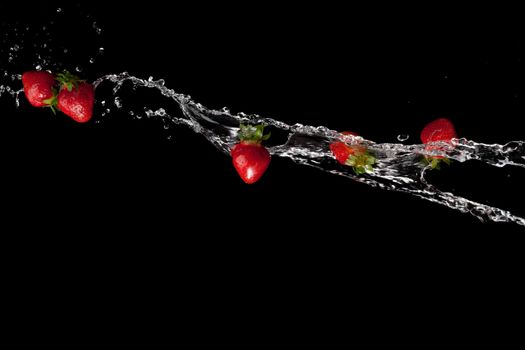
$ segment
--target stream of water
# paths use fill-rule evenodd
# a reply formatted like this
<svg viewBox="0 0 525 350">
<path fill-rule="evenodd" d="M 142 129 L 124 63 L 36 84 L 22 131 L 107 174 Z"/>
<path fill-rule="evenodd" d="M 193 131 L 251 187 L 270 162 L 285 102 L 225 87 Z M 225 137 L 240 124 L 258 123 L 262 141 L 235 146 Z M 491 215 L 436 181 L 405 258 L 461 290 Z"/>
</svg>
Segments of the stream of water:
<svg viewBox="0 0 525 350">
<path fill-rule="evenodd" d="M 462 138 L 453 140 L 454 148 L 448 147 L 446 153 L 437 151 L 429 152 L 421 144 L 409 145 L 401 143 L 378 143 L 358 137 L 342 135 L 326 127 L 297 124 L 290 125 L 278 120 L 242 113 L 232 113 L 226 108 L 218 110 L 208 108 L 193 100 L 190 96 L 179 93 L 166 86 L 164 80 L 144 79 L 124 73 L 101 76 L 93 83 L 100 92 L 102 87 L 110 86 L 109 93 L 104 95 L 97 94 L 97 102 L 95 122 L 99 122 L 112 112 L 110 106 L 121 109 L 126 100 L 120 92 L 123 87 L 129 87 L 138 94 L 140 89 L 149 89 L 166 98 L 166 108 L 152 109 L 144 106 L 128 109 L 128 114 L 133 118 L 154 118 L 162 121 L 166 127 L 182 125 L 205 137 L 212 145 L 225 154 L 229 154 L 232 146 L 238 142 L 237 135 L 239 123 L 262 123 L 288 135 L 286 143 L 268 148 L 273 157 L 285 157 L 296 163 L 315 168 L 334 175 L 343 176 L 365 184 L 387 190 L 402 192 L 466 213 L 470 213 L 482 221 L 509 222 L 525 226 L 525 219 L 505 210 L 476 202 L 451 193 L 440 190 L 427 181 L 428 167 L 423 166 L 420 161 L 422 155 L 443 155 L 458 162 L 477 161 L 496 167 L 525 167 L 525 141 L 512 141 L 505 144 L 486 144 Z M 0 98 L 10 96 L 20 107 L 21 89 L 21 74 L 13 69 L 21 56 L 30 61 L 35 69 L 49 69 L 52 56 L 56 60 L 57 50 L 62 55 L 68 55 L 68 48 L 53 47 L 51 35 L 46 26 L 39 28 L 35 37 L 35 29 L 30 26 L 16 29 L 2 37 L 0 83 Z M 365 144 L 377 159 L 373 172 L 357 176 L 352 169 L 336 162 L 329 148 L 330 143 L 335 141 Z M 96 53 L 88 58 L 88 62 L 81 62 L 74 70 L 79 73 L 83 71 L 83 66 L 93 64 L 99 56 L 104 55 L 104 48 L 97 46 Z M 96 37 L 103 31 L 93 20 L 89 29 Z M 165 110 L 175 104 L 180 108 L 181 113 L 169 113 Z M 30 44 L 30 37 L 38 38 L 38 44 Z M 398 139 L 404 142 L 408 137 L 401 134 Z"/>
<path fill-rule="evenodd" d="M 425 151 L 425 144 L 407 145 L 400 143 L 377 143 L 357 137 L 343 135 L 324 126 L 312 126 L 299 124 L 289 125 L 278 120 L 242 113 L 233 114 L 226 108 L 219 110 L 210 109 L 194 101 L 190 96 L 179 93 L 165 86 L 164 80 L 142 79 L 125 73 L 106 75 L 96 80 L 94 84 L 97 88 L 102 84 L 113 84 L 114 105 L 118 108 L 123 107 L 118 91 L 126 84 L 130 84 L 134 90 L 141 88 L 152 89 L 178 105 L 182 113 L 180 116 L 167 113 L 164 108 L 154 110 L 150 109 L 129 113 L 136 118 L 148 117 L 162 119 L 165 124 L 185 125 L 203 136 L 220 151 L 229 154 L 231 147 L 238 142 L 237 135 L 239 123 L 263 123 L 288 134 L 287 143 L 269 148 L 270 153 L 275 156 L 288 158 L 296 163 L 316 168 L 335 175 L 344 176 L 356 181 L 384 189 L 407 193 L 475 216 L 481 220 L 490 220 L 498 222 L 511 222 L 525 226 L 525 219 L 505 210 L 479 203 L 456 195 L 450 192 L 441 191 L 428 182 L 425 176 L 429 168 L 422 166 L 420 160 L 422 155 L 442 155 L 459 162 L 475 160 L 497 167 L 511 166 L 525 168 L 525 141 L 514 141 L 503 144 L 485 144 L 462 138 L 453 140 L 454 147 L 445 151 Z M 329 148 L 330 142 L 343 141 L 349 144 L 364 143 L 377 158 L 373 173 L 356 176 L 352 169 L 336 162 Z"/>
</svg>

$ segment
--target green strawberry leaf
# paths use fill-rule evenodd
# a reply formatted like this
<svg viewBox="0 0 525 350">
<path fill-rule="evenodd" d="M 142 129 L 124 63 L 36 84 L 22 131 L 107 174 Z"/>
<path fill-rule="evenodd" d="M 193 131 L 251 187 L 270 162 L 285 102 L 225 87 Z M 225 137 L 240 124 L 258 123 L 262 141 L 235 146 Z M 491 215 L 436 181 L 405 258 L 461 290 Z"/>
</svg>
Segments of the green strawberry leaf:
<svg viewBox="0 0 525 350">
<path fill-rule="evenodd" d="M 263 135 L 262 140 L 263 141 L 267 141 L 271 136 L 271 132 L 267 132 L 269 133 Z"/>
<path fill-rule="evenodd" d="M 55 116 L 56 114 L 56 110 L 58 102 L 57 98 L 58 94 L 57 89 L 53 87 L 52 89 L 53 95 L 51 98 L 44 100 L 43 101 L 44 104 L 46 104 L 46 107 L 49 107 Z"/>
<path fill-rule="evenodd" d="M 452 160 L 447 158 L 440 158 L 428 156 L 422 158 L 421 163 L 424 167 L 429 167 L 433 170 L 435 169 L 440 170 L 443 163 L 450 166 L 452 162 Z"/>
<path fill-rule="evenodd" d="M 377 161 L 375 157 L 367 150 L 363 151 L 365 152 L 360 152 L 356 154 L 349 156 L 345 163 L 347 165 L 352 167 L 356 175 L 361 175 L 367 173 L 373 173 L 373 166 Z"/>
<path fill-rule="evenodd" d="M 354 155 L 350 156 L 349 157 L 345 163 L 346 163 L 346 165 L 354 167 L 355 166 L 356 166 L 358 159 L 358 157 Z"/>
<path fill-rule="evenodd" d="M 81 83 L 85 82 L 85 80 L 81 79 L 77 76 L 73 74 L 66 70 L 64 72 L 57 74 L 56 79 L 59 82 L 61 91 L 64 87 L 70 92 L 75 88 Z"/>
<path fill-rule="evenodd" d="M 271 135 L 271 133 L 264 134 L 264 130 L 266 126 L 262 124 L 256 125 L 240 124 L 238 135 L 240 140 L 245 142 L 256 143 L 260 143 L 269 139 Z"/>
</svg>

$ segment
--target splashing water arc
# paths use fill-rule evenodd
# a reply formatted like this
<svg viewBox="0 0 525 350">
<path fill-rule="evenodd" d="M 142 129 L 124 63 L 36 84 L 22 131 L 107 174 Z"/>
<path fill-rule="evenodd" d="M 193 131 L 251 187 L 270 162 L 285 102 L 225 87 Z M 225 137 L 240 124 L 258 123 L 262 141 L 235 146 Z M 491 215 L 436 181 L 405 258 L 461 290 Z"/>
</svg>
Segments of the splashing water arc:
<svg viewBox="0 0 525 350">
<path fill-rule="evenodd" d="M 185 125 L 203 136 L 220 151 L 229 154 L 231 148 L 237 141 L 238 124 L 243 123 L 263 123 L 288 133 L 288 138 L 285 144 L 269 148 L 270 153 L 275 156 L 288 158 L 299 164 L 313 167 L 337 175 L 347 177 L 359 182 L 383 189 L 407 193 L 432 202 L 441 204 L 464 213 L 470 213 L 482 221 L 487 220 L 498 222 L 510 222 L 525 226 L 525 219 L 514 215 L 508 211 L 472 201 L 449 192 L 443 192 L 428 183 L 424 177 L 428 168 L 422 168 L 418 160 L 421 154 L 430 155 L 446 155 L 437 151 L 427 152 L 424 145 L 410 145 L 386 143 L 378 143 L 349 135 L 345 136 L 324 126 L 317 127 L 298 124 L 290 125 L 274 119 L 242 113 L 233 114 L 227 109 L 217 110 L 209 109 L 199 103 L 193 101 L 190 96 L 178 93 L 165 86 L 164 80 L 142 79 L 125 73 L 103 76 L 94 82 L 95 88 L 106 82 L 114 84 L 113 91 L 115 96 L 125 83 L 130 82 L 134 88 L 143 88 L 154 89 L 167 98 L 177 103 L 183 113 L 183 117 L 172 116 L 162 108 L 155 110 L 145 110 L 144 116 L 160 118 L 166 123 Z M 496 167 L 513 166 L 525 168 L 525 141 L 513 141 L 504 145 L 480 143 L 462 138 L 454 140 L 455 146 L 446 156 L 460 162 L 471 160 L 477 160 Z M 329 148 L 329 143 L 340 140 L 350 143 L 358 141 L 365 144 L 377 157 L 377 163 L 373 173 L 357 176 L 347 167 L 341 166 L 334 160 Z M 121 105 L 121 101 L 117 99 L 116 106 Z"/>
<path fill-rule="evenodd" d="M 287 134 L 287 139 L 284 144 L 268 148 L 273 157 L 285 157 L 298 164 L 316 168 L 328 173 L 345 177 L 378 188 L 410 194 L 464 213 L 469 213 L 483 221 L 508 222 L 525 226 L 525 219 L 505 210 L 476 202 L 449 192 L 441 191 L 427 181 L 426 176 L 428 170 L 419 163 L 421 155 L 442 155 L 459 162 L 474 160 L 499 168 L 507 166 L 525 168 L 525 141 L 514 141 L 503 144 L 485 144 L 462 138 L 454 140 L 455 148 L 444 153 L 427 151 L 424 145 L 407 145 L 399 143 L 379 143 L 349 135 L 343 135 L 324 126 L 313 126 L 297 124 L 289 125 L 278 120 L 242 113 L 233 114 L 227 109 L 218 110 L 210 109 L 192 100 L 190 96 L 178 93 L 165 86 L 164 80 L 144 79 L 125 73 L 104 75 L 93 83 L 97 89 L 99 117 L 103 117 L 110 113 L 113 106 L 121 110 L 127 101 L 118 95 L 120 89 L 128 84 L 135 90 L 148 89 L 161 95 L 180 108 L 182 115 L 169 114 L 164 108 L 152 109 L 148 108 L 129 110 L 129 114 L 134 118 L 154 118 L 162 121 L 166 127 L 173 125 L 183 125 L 202 135 L 221 152 L 229 155 L 231 147 L 238 142 L 237 135 L 239 123 L 263 123 Z M 72 55 L 73 48 L 56 46 L 49 29 L 52 25 L 47 24 L 38 28 L 29 26 L 20 30 L 4 31 L 4 44 L 8 36 L 16 44 L 0 46 L 0 58 L 5 68 L 0 77 L 0 97 L 8 96 L 14 99 L 16 106 L 20 106 L 20 95 L 23 91 L 20 85 L 21 75 L 13 65 L 24 58 L 31 61 L 36 70 L 62 69 L 61 64 L 52 63 Z M 358 142 L 362 143 L 373 153 L 377 160 L 373 172 L 357 176 L 351 169 L 336 162 L 329 148 L 330 143 L 340 140 L 350 144 Z M 73 64 L 74 72 L 81 73 L 106 53 L 103 46 L 96 42 L 92 54 Z M 88 31 L 96 38 L 100 37 L 102 30 L 98 23 L 90 19 Z M 57 9 L 56 18 L 64 18 L 65 9 Z M 103 86 L 111 87 L 111 96 L 104 96 Z M 401 142 L 406 141 L 409 137 L 403 134 L 396 138 Z M 32 46 L 23 43 L 34 42 Z M 108 97 L 113 98 L 113 102 L 109 102 Z"/>
</svg>

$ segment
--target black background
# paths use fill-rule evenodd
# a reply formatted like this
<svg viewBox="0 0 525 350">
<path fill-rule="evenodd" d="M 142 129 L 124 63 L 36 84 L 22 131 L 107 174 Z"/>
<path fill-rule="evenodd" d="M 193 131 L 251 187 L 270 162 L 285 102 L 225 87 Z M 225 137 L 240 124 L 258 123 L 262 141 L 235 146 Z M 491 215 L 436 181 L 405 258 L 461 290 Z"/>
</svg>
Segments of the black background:
<svg viewBox="0 0 525 350">
<path fill-rule="evenodd" d="M 379 271 L 415 270 L 421 261 L 429 262 L 429 269 L 470 259 L 476 262 L 504 254 L 510 266 L 520 263 L 520 256 L 509 251 L 523 242 L 523 228 L 509 224 L 482 223 L 473 217 L 403 194 L 386 192 L 276 158 L 262 180 L 251 187 L 241 183 L 229 160 L 198 135 L 182 128 L 172 131 L 173 140 L 169 140 L 161 124 L 151 120 L 134 120 L 122 112 L 98 124 L 81 125 L 41 110 L 34 110 L 24 101 L 18 110 L 4 97 L 2 103 L 3 194 L 4 216 L 15 222 L 21 249 L 50 245 L 74 257 L 85 254 L 139 265 L 147 261 L 157 268 L 178 266 L 178 270 L 202 264 L 213 279 L 222 271 L 238 271 L 250 275 L 274 266 L 284 280 L 298 276 L 335 276 L 343 271 L 357 271 L 376 265 Z M 486 143 L 525 139 L 520 123 L 524 110 L 523 36 L 517 28 L 493 23 L 498 16 L 455 16 L 453 9 L 400 16 L 383 9 L 342 8 L 302 5 L 289 10 L 278 4 L 235 6 L 202 4 L 178 5 L 172 10 L 162 2 L 149 1 L 148 5 L 104 6 L 41 2 L 32 10 L 1 4 L 3 23 L 46 22 L 60 5 L 74 22 L 89 12 L 104 30 L 101 38 L 106 54 L 85 72 L 90 81 L 104 74 L 127 71 L 137 76 L 163 78 L 171 89 L 188 94 L 208 107 L 255 113 L 292 123 L 296 122 L 354 131 L 378 142 L 395 142 L 398 134 L 410 134 L 410 142 L 419 142 L 418 133 L 429 120 L 442 116 L 452 118 L 461 136 Z M 431 176 L 432 181 L 467 197 L 525 215 L 524 206 L 517 201 L 523 194 L 523 170 L 499 169 L 476 163 L 455 165 Z M 77 31 L 64 29 L 59 39 L 78 52 L 92 43 L 77 41 Z"/>
</svg>

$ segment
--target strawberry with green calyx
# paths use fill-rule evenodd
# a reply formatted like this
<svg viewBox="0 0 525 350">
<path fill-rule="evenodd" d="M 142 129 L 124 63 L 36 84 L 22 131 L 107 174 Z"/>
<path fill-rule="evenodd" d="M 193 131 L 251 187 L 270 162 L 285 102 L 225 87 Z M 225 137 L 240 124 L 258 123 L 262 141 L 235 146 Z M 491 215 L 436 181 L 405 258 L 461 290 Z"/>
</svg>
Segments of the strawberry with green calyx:
<svg viewBox="0 0 525 350">
<path fill-rule="evenodd" d="M 61 90 L 66 89 L 70 92 L 80 84 L 85 82 L 85 80 L 81 79 L 77 76 L 73 74 L 68 71 L 64 71 L 64 72 L 57 74 L 56 79 L 59 84 Z"/>
<path fill-rule="evenodd" d="M 343 142 L 339 141 L 331 143 L 329 147 L 337 161 L 341 164 L 352 167 L 356 175 L 359 175 L 373 172 L 373 166 L 376 162 L 376 158 L 369 152 L 366 146 L 359 143 L 354 145 L 349 145 Z M 355 133 L 351 132 L 343 132 L 341 134 L 346 135 L 359 136 Z"/>
<path fill-rule="evenodd" d="M 22 78 L 23 89 L 26 97 L 32 106 L 37 107 L 49 107 L 54 111 L 55 103 L 57 94 L 55 77 L 51 73 L 44 71 L 30 71 L 23 73 Z"/>
<path fill-rule="evenodd" d="M 265 125 L 253 125 L 241 124 L 238 135 L 240 140 L 241 141 L 232 148 L 231 153 L 233 164 L 236 170 L 243 181 L 248 184 L 252 184 L 258 181 L 266 171 L 271 161 L 271 156 L 267 149 L 262 145 L 262 141 L 268 140 L 270 136 L 270 133 L 264 134 Z"/>
<path fill-rule="evenodd" d="M 88 121 L 92 118 L 95 100 L 95 96 L 94 87 L 90 84 L 74 75 L 66 71 L 65 72 L 58 74 L 56 78 L 60 85 L 60 91 L 56 99 L 56 104 L 59 110 L 79 123 L 84 123 Z"/>
<path fill-rule="evenodd" d="M 450 120 L 446 118 L 439 118 L 427 124 L 423 129 L 421 133 L 421 140 L 426 146 L 424 151 L 439 151 L 444 152 L 453 147 L 452 140 L 458 137 L 454 126 Z M 440 169 L 440 164 L 444 163 L 450 166 L 451 160 L 443 156 L 425 156 L 422 161 L 425 166 L 428 166 L 432 169 Z M 447 144 L 451 146 L 439 145 L 434 145 L 439 142 Z"/>
</svg>

